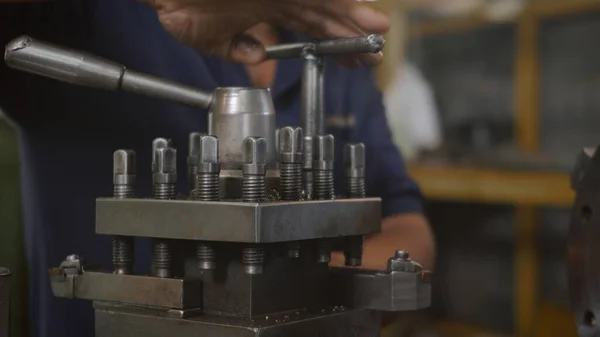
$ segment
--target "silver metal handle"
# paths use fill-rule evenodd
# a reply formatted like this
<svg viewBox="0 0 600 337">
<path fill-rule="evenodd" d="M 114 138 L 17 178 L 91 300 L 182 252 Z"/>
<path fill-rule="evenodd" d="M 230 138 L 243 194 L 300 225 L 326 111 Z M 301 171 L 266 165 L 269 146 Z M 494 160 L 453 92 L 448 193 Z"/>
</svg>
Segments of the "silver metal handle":
<svg viewBox="0 0 600 337">
<path fill-rule="evenodd" d="M 295 43 L 271 46 L 266 48 L 266 57 L 270 59 L 292 58 L 302 57 L 304 50 L 310 50 L 316 56 L 336 55 L 343 54 L 378 53 L 384 49 L 385 41 L 381 35 L 376 34 L 372 34 L 364 37 L 348 38 L 344 38 L 308 43 Z"/>
<path fill-rule="evenodd" d="M 7 65 L 12 68 L 73 84 L 108 90 L 121 90 L 156 98 L 163 99 L 199 108 L 208 108 L 212 101 L 212 94 L 197 89 L 192 87 L 173 82 L 150 75 L 128 70 L 124 65 L 87 53 L 62 47 L 49 43 L 35 40 L 27 36 L 21 36 L 8 43 L 5 50 L 4 58 Z"/>
</svg>

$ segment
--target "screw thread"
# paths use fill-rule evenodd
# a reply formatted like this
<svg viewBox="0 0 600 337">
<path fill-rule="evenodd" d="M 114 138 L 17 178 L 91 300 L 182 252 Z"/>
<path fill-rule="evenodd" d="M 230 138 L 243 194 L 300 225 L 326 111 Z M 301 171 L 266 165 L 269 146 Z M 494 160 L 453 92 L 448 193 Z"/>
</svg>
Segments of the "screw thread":
<svg viewBox="0 0 600 337">
<path fill-rule="evenodd" d="M 114 273 L 119 274 L 131 274 L 134 261 L 134 242 L 133 237 L 119 236 L 114 236 L 112 243 L 112 256 L 114 269 Z"/>
<path fill-rule="evenodd" d="M 346 180 L 346 185 L 347 193 L 349 198 L 365 198 L 366 195 L 365 180 L 364 178 L 348 177 Z"/>
<path fill-rule="evenodd" d="M 360 266 L 362 263 L 363 248 L 364 236 L 351 236 L 346 238 L 345 249 L 344 248 L 345 264 L 348 266 Z"/>
<path fill-rule="evenodd" d="M 155 240 L 153 244 L 153 254 L 152 267 L 153 275 L 157 277 L 171 277 L 172 255 L 172 250 L 170 245 L 167 241 L 163 240 Z"/>
<path fill-rule="evenodd" d="M 314 195 L 317 200 L 333 200 L 335 195 L 334 188 L 334 182 L 333 171 L 329 170 L 315 170 L 313 175 L 314 183 L 313 187 L 314 191 L 313 195 Z"/>
<path fill-rule="evenodd" d="M 331 260 L 331 253 L 332 249 L 331 242 L 328 240 L 319 240 L 317 243 L 317 262 L 320 263 L 329 263 Z"/>
<path fill-rule="evenodd" d="M 280 163 L 280 181 L 282 193 L 282 200 L 291 201 L 300 200 L 301 196 L 302 188 L 302 167 L 300 163 Z"/>
<path fill-rule="evenodd" d="M 216 251 L 213 244 L 204 242 L 200 242 L 197 246 L 196 253 L 200 269 L 208 270 L 215 269 L 216 265 Z"/>
<path fill-rule="evenodd" d="M 196 189 L 192 191 L 192 198 L 196 200 L 205 201 L 219 201 L 219 173 L 198 173 L 196 181 Z"/>
<path fill-rule="evenodd" d="M 288 258 L 296 259 L 300 258 L 300 248 L 301 250 L 300 243 L 298 242 L 289 242 L 287 245 L 287 254 Z"/>
<path fill-rule="evenodd" d="M 198 167 L 194 165 L 188 165 L 188 180 L 189 188 L 192 190 L 197 189 L 197 181 Z"/>
<path fill-rule="evenodd" d="M 166 200 L 169 199 L 175 199 L 176 197 L 176 188 L 175 184 L 159 183 L 154 183 L 153 193 L 153 197 L 156 199 Z"/>
<path fill-rule="evenodd" d="M 266 189 L 266 180 L 264 175 L 244 175 L 242 183 L 242 201 L 247 202 L 260 202 L 265 199 Z"/>
<path fill-rule="evenodd" d="M 114 185 L 113 186 L 113 197 L 116 198 L 130 198 L 134 197 L 135 191 L 134 185 L 116 184 Z"/>
</svg>

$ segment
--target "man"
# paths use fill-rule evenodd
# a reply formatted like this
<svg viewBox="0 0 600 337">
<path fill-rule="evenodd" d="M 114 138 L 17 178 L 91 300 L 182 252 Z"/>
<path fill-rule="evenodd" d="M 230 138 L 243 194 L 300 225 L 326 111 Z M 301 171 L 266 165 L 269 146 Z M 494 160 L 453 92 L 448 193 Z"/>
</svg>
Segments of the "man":
<svg viewBox="0 0 600 337">
<path fill-rule="evenodd" d="M 176 147 L 184 148 L 190 132 L 207 130 L 206 112 L 135 95 L 81 88 L 0 67 L 0 102 L 21 130 L 23 179 L 23 199 L 30 278 L 31 327 L 34 336 L 93 336 L 93 310 L 89 304 L 55 299 L 50 292 L 47 269 L 58 264 L 67 254 L 76 253 L 110 266 L 110 238 L 94 235 L 94 201 L 96 197 L 111 195 L 112 152 L 118 148 L 134 149 L 138 155 L 138 190 L 140 195 L 150 196 L 150 147 L 154 137 L 170 137 Z M 0 12 L 5 42 L 21 33 L 92 52 L 124 64 L 132 69 L 153 74 L 207 90 L 220 86 L 250 86 L 271 87 L 279 126 L 299 124 L 301 60 L 263 61 L 265 44 L 294 42 L 306 39 L 291 30 L 315 39 L 363 35 L 362 31 L 383 32 L 388 24 L 381 15 L 351 0 L 173 0 L 137 2 L 133 0 L 62 0 L 40 4 L 5 5 Z M 360 55 L 342 60 L 346 65 L 359 67 L 351 71 L 331 59 L 326 64 L 326 118 L 347 122 L 328 125 L 326 130 L 336 137 L 336 162 L 341 162 L 341 148 L 345 142 L 362 141 L 367 147 L 367 194 L 383 197 L 383 234 L 367 239 L 363 267 L 384 269 L 387 258 L 398 248 L 408 249 L 413 257 L 429 268 L 433 262 L 433 239 L 421 210 L 421 202 L 418 187 L 407 175 L 401 157 L 391 141 L 379 92 L 376 88 L 370 70 L 358 64 L 378 64 L 381 55 Z M 136 272 L 146 272 L 149 266 L 150 244 L 137 243 L 136 248 Z M 184 176 L 185 156 L 180 154 L 178 166 Z M 334 263 L 341 263 L 341 255 L 335 254 Z M 272 30 L 268 27 L 284 27 L 288 30 Z M 180 179 L 180 189 L 184 190 L 185 179 Z M 192 47 L 177 42 L 172 36 Z M 337 165 L 337 178 L 342 168 Z"/>
</svg>

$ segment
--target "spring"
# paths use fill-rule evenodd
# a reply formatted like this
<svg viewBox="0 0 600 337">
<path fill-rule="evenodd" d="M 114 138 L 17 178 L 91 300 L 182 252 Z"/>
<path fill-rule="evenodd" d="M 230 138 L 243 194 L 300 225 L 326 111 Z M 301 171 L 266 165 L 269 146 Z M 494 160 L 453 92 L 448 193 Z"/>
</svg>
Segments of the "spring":
<svg viewBox="0 0 600 337">
<path fill-rule="evenodd" d="M 313 186 L 314 192 L 313 194 L 316 200 L 333 200 L 335 195 L 334 189 L 334 185 L 333 170 L 314 170 L 314 184 Z"/>
<path fill-rule="evenodd" d="M 112 244 L 112 256 L 115 273 L 120 274 L 128 274 L 132 272 L 132 268 L 134 261 L 134 241 L 132 237 L 120 236 L 114 236 Z"/>
<path fill-rule="evenodd" d="M 247 202 L 259 202 L 264 201 L 266 192 L 266 181 L 264 175 L 244 175 L 242 183 L 242 201 Z"/>
<path fill-rule="evenodd" d="M 242 248 L 242 263 L 246 265 L 254 265 L 263 264 L 265 255 L 264 248 L 254 245 L 253 245 Z"/>
<path fill-rule="evenodd" d="M 282 200 L 289 201 L 293 201 L 300 200 L 301 196 L 302 188 L 302 169 L 301 164 L 293 163 L 280 163 L 280 180 L 282 195 Z"/>
<path fill-rule="evenodd" d="M 192 198 L 196 200 L 205 201 L 219 201 L 219 173 L 197 173 L 196 185 L 195 190 L 192 191 Z"/>
<path fill-rule="evenodd" d="M 365 183 L 365 179 L 363 178 L 348 177 L 346 180 L 346 186 L 347 194 L 349 198 L 364 198 L 366 195 Z"/>
<path fill-rule="evenodd" d="M 135 192 L 134 185 L 116 184 L 114 185 L 113 186 L 113 194 L 114 198 L 130 198 L 134 196 Z"/>
<path fill-rule="evenodd" d="M 164 200 L 169 199 L 174 199 L 176 196 L 176 188 L 175 184 L 158 183 L 154 183 L 153 195 L 155 199 L 160 199 Z"/>
<path fill-rule="evenodd" d="M 153 243 L 153 258 L 152 262 L 153 270 L 154 275 L 160 277 L 169 277 L 171 269 L 172 261 L 172 251 L 169 243 L 163 240 L 155 240 Z"/>
</svg>

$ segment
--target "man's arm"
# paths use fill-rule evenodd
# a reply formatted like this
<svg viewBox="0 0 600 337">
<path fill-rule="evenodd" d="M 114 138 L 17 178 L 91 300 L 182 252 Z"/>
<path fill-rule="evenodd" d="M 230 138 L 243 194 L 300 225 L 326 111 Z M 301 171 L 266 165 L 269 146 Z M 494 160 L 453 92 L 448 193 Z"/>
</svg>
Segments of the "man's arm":
<svg viewBox="0 0 600 337">
<path fill-rule="evenodd" d="M 420 263 L 428 270 L 433 270 L 435 258 L 435 243 L 434 236 L 425 217 L 422 213 L 422 200 L 418 186 L 409 176 L 399 151 L 392 141 L 392 136 L 388 126 L 381 94 L 375 84 L 369 71 L 368 75 L 357 79 L 352 82 L 368 81 L 367 89 L 362 85 L 357 85 L 359 92 L 350 94 L 363 95 L 367 97 L 366 105 L 370 111 L 368 116 L 362 120 L 357 120 L 356 130 L 352 140 L 365 143 L 367 155 L 366 167 L 368 179 L 366 183 L 368 195 L 382 197 L 382 210 L 383 220 L 381 233 L 367 237 L 364 246 L 363 262 L 361 268 L 382 270 L 386 268 L 388 258 L 392 256 L 395 250 L 399 249 L 408 251 L 412 259 Z M 335 253 L 332 259 L 334 265 L 344 265 L 343 253 Z"/>
</svg>

